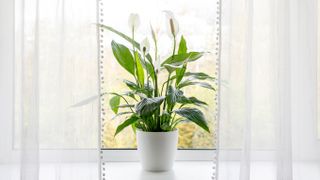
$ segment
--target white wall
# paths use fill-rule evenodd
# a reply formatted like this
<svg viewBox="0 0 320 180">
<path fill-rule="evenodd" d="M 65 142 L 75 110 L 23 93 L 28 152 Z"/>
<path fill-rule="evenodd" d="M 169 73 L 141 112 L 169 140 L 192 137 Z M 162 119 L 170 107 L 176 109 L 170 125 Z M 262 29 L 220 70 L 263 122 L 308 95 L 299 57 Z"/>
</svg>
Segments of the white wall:
<svg viewBox="0 0 320 180">
<path fill-rule="evenodd" d="M 13 110 L 14 106 L 13 102 L 14 88 L 13 89 L 14 83 L 14 65 L 13 67 L 14 61 L 14 0 L 0 0 L 0 127 L 9 127 L 7 128 L 1 128 L 0 135 L 0 163 L 6 161 L 11 155 L 10 151 L 12 146 L 12 136 Z"/>
</svg>

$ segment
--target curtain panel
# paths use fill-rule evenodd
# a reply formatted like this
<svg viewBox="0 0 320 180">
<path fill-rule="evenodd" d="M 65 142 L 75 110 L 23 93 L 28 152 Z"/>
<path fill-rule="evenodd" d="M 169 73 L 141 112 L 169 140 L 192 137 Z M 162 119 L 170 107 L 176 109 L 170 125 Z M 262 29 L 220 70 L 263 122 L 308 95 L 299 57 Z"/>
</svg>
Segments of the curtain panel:
<svg viewBox="0 0 320 180">
<path fill-rule="evenodd" d="M 315 0 L 304 1 L 294 0 L 263 0 L 259 1 L 249 0 L 228 0 L 223 2 L 222 13 L 221 95 L 219 137 L 219 161 L 218 176 L 220 180 L 292 180 L 319 179 L 320 142 L 317 137 L 317 51 L 317 24 L 318 6 Z"/>
<path fill-rule="evenodd" d="M 0 179 L 13 180 L 19 179 L 24 180 L 51 180 L 55 179 L 64 180 L 94 180 L 99 178 L 99 105 L 97 101 L 86 107 L 76 107 L 72 106 L 90 95 L 99 93 L 97 26 L 97 2 L 82 0 L 17 0 L 12 7 L 10 17 L 14 17 L 14 53 L 15 59 L 12 63 L 14 67 L 14 86 L 13 103 L 14 111 L 12 119 L 2 119 L 6 124 L 0 127 L 1 132 L 9 132 L 5 137 L 9 140 L 5 147 L 1 147 L 1 152 L 5 150 L 4 158 L 0 159 L 1 167 Z"/>
</svg>

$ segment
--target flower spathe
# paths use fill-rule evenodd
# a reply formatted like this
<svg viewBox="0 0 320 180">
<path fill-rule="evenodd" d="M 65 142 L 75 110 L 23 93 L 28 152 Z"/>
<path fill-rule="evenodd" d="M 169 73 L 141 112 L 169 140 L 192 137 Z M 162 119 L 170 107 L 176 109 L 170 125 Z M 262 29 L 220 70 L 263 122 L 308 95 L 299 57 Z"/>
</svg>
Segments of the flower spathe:
<svg viewBox="0 0 320 180">
<path fill-rule="evenodd" d="M 144 53 L 142 54 L 147 55 L 149 52 L 150 48 L 150 44 L 148 38 L 145 38 L 140 44 L 140 50 Z"/>
<path fill-rule="evenodd" d="M 170 38 L 171 37 L 176 37 L 179 32 L 179 24 L 177 20 L 174 16 L 174 14 L 170 11 L 164 11 L 166 14 L 166 22 L 167 32 Z"/>
<path fill-rule="evenodd" d="M 159 31 L 156 32 L 151 24 L 150 25 L 150 26 L 152 37 L 155 42 L 157 41 L 157 35 Z"/>
<path fill-rule="evenodd" d="M 135 13 L 131 13 L 128 20 L 128 24 L 130 29 L 134 31 L 139 27 L 140 23 L 140 19 L 139 15 Z"/>
</svg>

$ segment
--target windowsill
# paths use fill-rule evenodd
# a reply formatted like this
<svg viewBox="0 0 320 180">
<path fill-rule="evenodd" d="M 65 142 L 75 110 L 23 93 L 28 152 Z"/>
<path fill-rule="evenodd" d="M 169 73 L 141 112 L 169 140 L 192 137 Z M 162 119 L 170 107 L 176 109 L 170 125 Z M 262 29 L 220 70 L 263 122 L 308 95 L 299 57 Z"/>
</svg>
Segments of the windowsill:
<svg viewBox="0 0 320 180">
<path fill-rule="evenodd" d="M 106 180 L 210 180 L 214 172 L 212 168 L 213 166 L 212 161 L 177 161 L 173 171 L 161 173 L 152 173 L 143 171 L 140 166 L 139 162 L 108 162 L 106 165 Z M 57 163 L 44 163 L 40 165 L 40 180 L 95 180 L 99 179 L 98 169 L 99 167 L 98 163 Z M 273 161 L 256 161 L 251 163 L 251 175 L 252 179 L 267 180 L 272 180 L 276 179 L 276 163 Z M 294 177 L 305 177 L 302 179 L 313 180 L 320 180 L 319 161 L 303 161 L 301 162 L 297 162 L 293 164 L 294 172 Z M 223 177 L 227 177 L 230 179 L 239 179 L 239 173 L 240 161 L 227 161 L 220 163 L 220 175 Z M 0 164 L 0 180 L 20 180 L 20 167 L 16 164 Z"/>
<path fill-rule="evenodd" d="M 174 163 L 174 167 L 172 171 L 156 173 L 149 172 L 143 171 L 139 162 L 117 162 L 107 163 L 106 168 L 107 166 L 106 174 L 107 179 L 114 180 L 129 180 L 127 179 L 134 180 L 210 180 L 212 176 L 213 172 L 213 165 L 212 161 L 178 161 Z"/>
<path fill-rule="evenodd" d="M 106 171 L 104 172 L 107 180 L 210 180 L 213 173 L 212 169 L 213 165 L 212 161 L 177 161 L 174 165 L 174 170 L 168 172 L 156 173 L 146 172 L 142 170 L 139 162 L 106 162 Z M 98 163 L 61 163 L 58 162 L 54 163 L 44 163 L 40 165 L 40 180 L 55 180 L 57 179 L 62 180 L 98 180 L 98 167 Z M 13 180 L 20 180 L 20 169 L 19 165 L 15 164 L 0 164 L 0 179 Z"/>
</svg>

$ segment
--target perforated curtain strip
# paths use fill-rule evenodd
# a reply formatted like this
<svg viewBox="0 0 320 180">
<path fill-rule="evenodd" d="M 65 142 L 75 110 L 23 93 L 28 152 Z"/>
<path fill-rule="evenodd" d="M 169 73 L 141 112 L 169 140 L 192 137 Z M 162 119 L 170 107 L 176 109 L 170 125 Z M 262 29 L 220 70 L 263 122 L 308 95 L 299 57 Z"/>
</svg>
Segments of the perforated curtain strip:
<svg viewBox="0 0 320 180">
<path fill-rule="evenodd" d="M 213 173 L 212 176 L 212 180 L 217 180 L 218 178 L 218 163 L 219 143 L 219 125 L 220 113 L 219 109 L 220 105 L 220 74 L 221 50 L 221 14 L 222 7 L 221 0 L 217 0 L 217 6 L 216 27 L 216 45 L 215 49 L 216 63 L 216 69 L 215 76 L 219 79 L 216 81 L 217 93 L 215 93 L 215 100 L 216 104 L 215 108 L 215 113 L 214 130 L 214 137 L 213 139 L 214 143 L 213 143 L 216 147 L 216 151 L 214 151 L 213 156 L 213 165 L 212 169 Z"/>
<path fill-rule="evenodd" d="M 106 163 L 103 159 L 103 152 L 102 148 L 103 142 L 103 135 L 104 129 L 103 127 L 105 119 L 103 117 L 104 112 L 105 114 L 104 103 L 105 105 L 104 97 L 100 97 L 100 102 L 99 100 L 100 106 L 100 117 L 99 138 L 100 158 L 100 179 L 102 180 L 106 180 Z M 104 91 L 103 87 L 104 82 L 103 71 L 103 65 L 105 57 L 105 53 L 103 49 L 104 47 L 104 30 L 102 27 L 98 26 L 98 41 L 99 67 L 99 71 L 100 85 L 99 94 L 103 93 Z M 97 7 L 98 9 L 97 14 L 98 12 L 97 18 L 97 22 L 102 24 L 104 15 L 103 8 L 103 0 L 97 0 Z"/>
<path fill-rule="evenodd" d="M 216 82 L 217 92 L 214 97 L 216 103 L 214 127 L 214 134 L 213 143 L 216 147 L 216 151 L 213 152 L 213 158 L 212 175 L 211 180 L 218 180 L 218 148 L 219 144 L 218 140 L 219 130 L 218 132 L 219 122 L 219 118 L 220 96 L 220 70 L 221 48 L 221 5 L 221 0 L 216 0 L 217 5 L 216 28 L 216 42 L 214 51 L 216 59 L 216 69 L 215 76 L 219 78 Z M 105 119 L 102 117 L 105 113 L 104 104 L 105 106 L 105 98 L 101 96 L 100 101 L 100 110 L 101 108 L 100 117 L 100 158 L 100 176 L 101 180 L 107 180 L 107 163 L 103 159 L 103 149 L 102 145 L 104 144 L 104 139 L 103 139 Z M 103 84 L 105 83 L 103 75 L 103 64 L 105 60 L 104 43 L 105 32 L 102 27 L 98 26 L 99 63 L 100 90 L 100 94 L 104 92 Z M 97 21 L 102 24 L 104 20 L 103 1 L 105 0 L 97 0 L 97 6 L 98 10 Z"/>
</svg>

